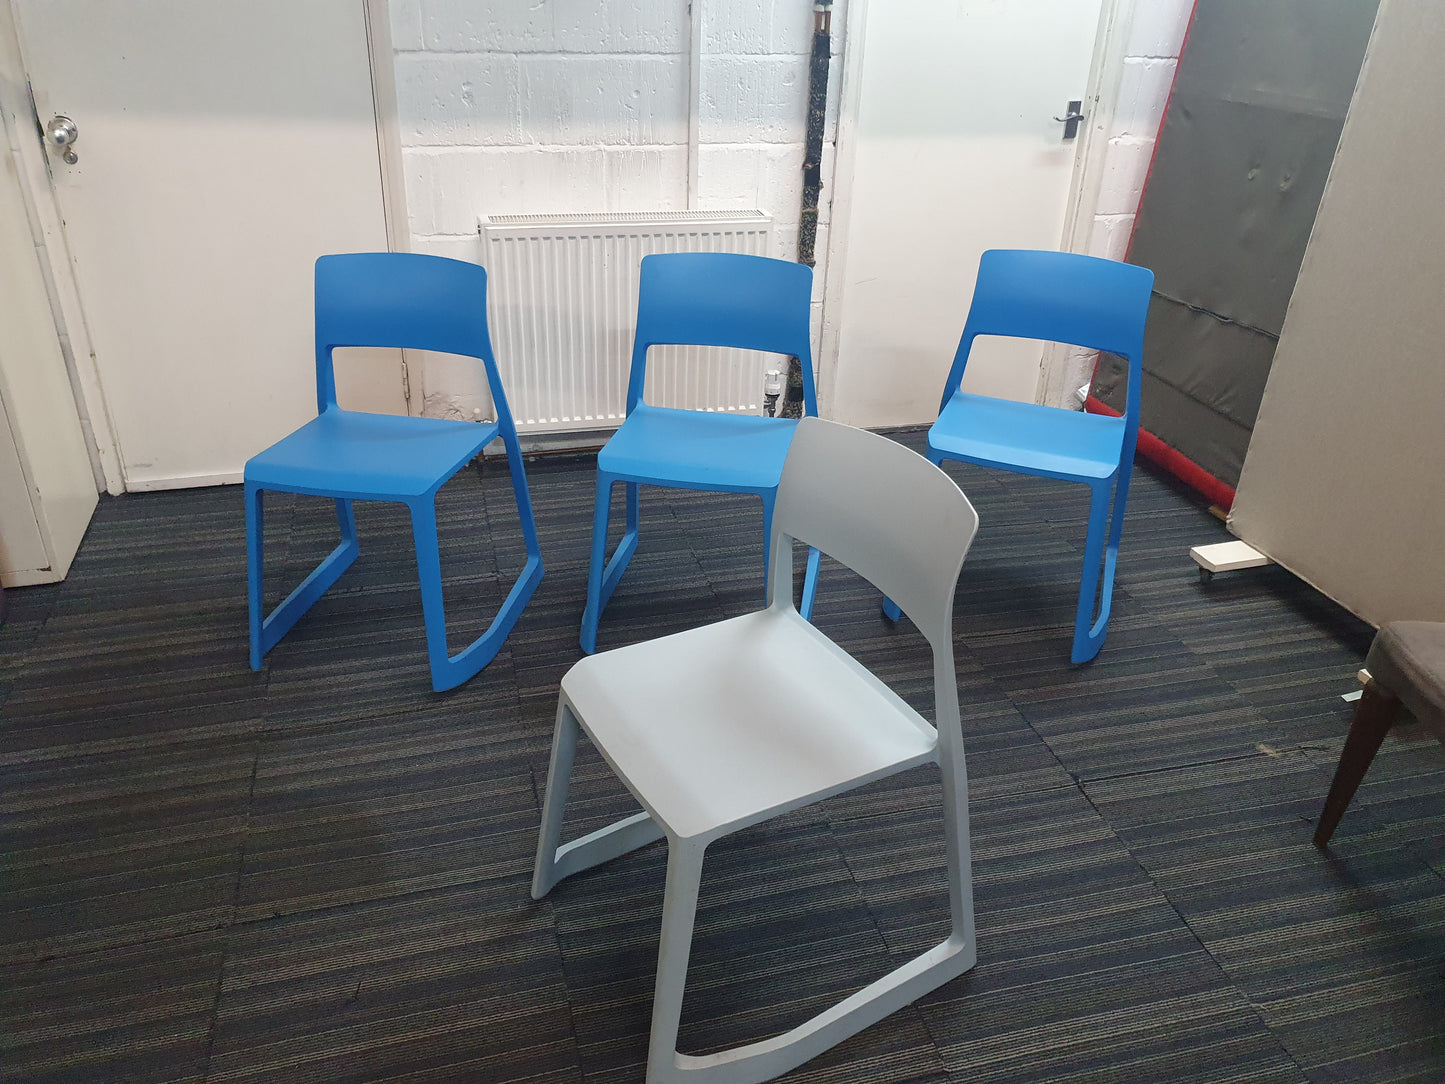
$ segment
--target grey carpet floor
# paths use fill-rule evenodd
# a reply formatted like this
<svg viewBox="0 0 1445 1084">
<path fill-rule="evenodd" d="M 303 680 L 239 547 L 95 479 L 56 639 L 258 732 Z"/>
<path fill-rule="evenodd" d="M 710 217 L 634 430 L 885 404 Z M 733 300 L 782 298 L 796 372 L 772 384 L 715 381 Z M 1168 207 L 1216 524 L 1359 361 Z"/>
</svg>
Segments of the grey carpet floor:
<svg viewBox="0 0 1445 1084">
<path fill-rule="evenodd" d="M 539 904 L 527 892 L 559 679 L 579 655 L 594 463 L 579 455 L 529 465 L 547 575 L 500 656 L 474 680 L 449 695 L 429 691 L 408 522 L 399 506 L 357 505 L 363 556 L 253 673 L 247 665 L 243 514 L 237 487 L 105 498 L 67 581 L 11 592 L 0 648 L 0 1072 L 5 1080 L 306 1080 L 641 1081 L 666 857 L 660 844 L 564 883 Z M 1309 842 L 1349 722 L 1348 693 L 1372 632 L 1278 567 L 1197 580 L 1187 547 L 1224 538 L 1223 527 L 1167 481 L 1136 472 L 1108 641 L 1093 665 L 1071 667 L 1067 656 L 1087 505 L 1083 491 L 1063 484 L 952 465 L 983 522 L 957 592 L 956 647 L 970 775 L 979 966 L 791 1074 L 788 1081 L 1440 1081 L 1445 1075 L 1445 756 L 1410 733 L 1388 740 L 1326 854 Z M 695 1053 L 764 1037 L 797 1023 L 943 936 L 947 920 L 937 774 L 922 768 L 741 833 L 710 848 L 684 1012 L 682 1048 Z M 602 649 L 755 609 L 762 597 L 760 505 L 743 497 L 644 489 L 642 545 L 601 622 Z M 453 648 L 483 630 L 523 559 L 504 470 L 493 464 L 450 481 L 439 500 Z M 922 709 L 930 698 L 927 648 L 913 629 L 883 620 L 876 591 L 826 562 L 816 622 Z M 267 594 L 273 605 L 334 543 L 328 502 L 277 496 L 268 501 Z M 585 832 L 634 807 L 593 750 L 583 747 L 566 832 Z"/>
</svg>

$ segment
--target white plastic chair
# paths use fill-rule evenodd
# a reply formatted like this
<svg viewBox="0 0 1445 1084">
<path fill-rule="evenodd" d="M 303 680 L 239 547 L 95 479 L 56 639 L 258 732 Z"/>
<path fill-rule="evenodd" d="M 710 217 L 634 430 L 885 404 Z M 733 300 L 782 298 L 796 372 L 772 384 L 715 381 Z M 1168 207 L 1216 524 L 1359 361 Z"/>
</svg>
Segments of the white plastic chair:
<svg viewBox="0 0 1445 1084">
<path fill-rule="evenodd" d="M 767 610 L 582 659 L 563 678 L 531 895 L 539 900 L 559 880 L 667 836 L 668 863 L 646 1080 L 652 1084 L 685 1080 L 740 1084 L 768 1080 L 806 1061 L 972 967 L 976 960 L 965 771 L 953 653 L 952 610 L 957 577 L 979 521 L 955 483 L 921 456 L 885 438 L 814 418 L 802 419 L 786 458 L 772 526 Z M 952 932 L 946 940 L 805 1023 L 776 1037 L 702 1057 L 678 1054 L 676 1044 L 705 848 L 723 835 L 929 761 L 941 766 Z M 793 540 L 819 548 L 858 572 L 900 605 L 933 647 L 936 729 L 870 672 L 800 616 L 792 601 Z M 580 726 L 646 811 L 559 847 L 563 812 Z"/>
</svg>

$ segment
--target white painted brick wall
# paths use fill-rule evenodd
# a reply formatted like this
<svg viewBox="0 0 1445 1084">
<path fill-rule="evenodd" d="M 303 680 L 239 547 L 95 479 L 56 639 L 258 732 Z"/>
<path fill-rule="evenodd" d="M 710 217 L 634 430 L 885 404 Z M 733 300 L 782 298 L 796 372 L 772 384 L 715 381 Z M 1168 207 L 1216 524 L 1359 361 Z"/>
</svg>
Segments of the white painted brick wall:
<svg viewBox="0 0 1445 1084">
<path fill-rule="evenodd" d="M 803 179 L 800 171 L 805 149 L 809 61 L 813 32 L 812 4 L 806 0 L 730 0 L 703 8 L 698 205 L 705 209 L 761 208 L 774 216 L 773 255 L 796 260 Z M 830 71 L 826 114 L 813 301 L 814 345 L 818 344 L 834 176 L 836 125 L 841 79 L 841 60 L 847 4 L 839 0 L 833 5 Z"/>
<path fill-rule="evenodd" d="M 1194 0 L 1137 0 L 1133 22 L 1130 31 L 1128 55 L 1134 57 L 1151 57 L 1178 58 Z"/>
<path fill-rule="evenodd" d="M 420 0 L 389 0 L 388 5 L 392 39 L 392 49 L 398 53 L 422 50 L 424 46 L 422 17 Z"/>
<path fill-rule="evenodd" d="M 423 46 L 430 51 L 592 54 L 627 53 L 686 53 L 688 40 L 687 4 L 672 0 L 629 0 L 625 3 L 599 3 L 594 0 L 420 0 Z M 397 16 L 392 16 L 394 34 Z M 413 0 L 403 6 L 416 6 Z"/>
<path fill-rule="evenodd" d="M 731 0 L 715 7 L 726 12 L 726 18 L 714 18 L 710 12 L 703 26 L 703 55 L 807 55 L 811 51 L 813 28 L 812 3 L 790 3 L 786 0 Z M 837 3 L 833 19 L 835 44 L 843 17 L 843 4 Z"/>
<path fill-rule="evenodd" d="M 1154 139 L 1170 91 L 1178 58 L 1129 57 L 1124 62 L 1119 95 L 1110 137 Z"/>
<path fill-rule="evenodd" d="M 624 148 L 686 144 L 688 136 L 688 76 L 686 63 L 675 56 L 548 54 L 520 57 L 520 124 L 525 142 L 534 145 L 585 145 Z"/>
<path fill-rule="evenodd" d="M 625 4 L 522 0 L 389 0 L 413 249 L 474 260 L 482 256 L 475 228 L 478 215 L 681 209 L 686 206 L 689 24 L 684 0 L 638 0 Z M 775 217 L 774 255 L 796 259 L 812 14 L 811 0 L 710 0 L 702 6 L 697 203 L 703 209 L 761 208 Z M 1193 0 L 1137 0 L 1090 252 L 1122 258 Z M 833 42 L 815 277 L 815 343 L 824 281 L 846 4 L 834 3 Z M 427 412 L 467 416 L 486 395 L 468 366 L 431 359 L 426 371 Z"/>
<path fill-rule="evenodd" d="M 808 74 L 806 65 L 798 56 L 735 56 L 709 57 L 704 54 L 700 109 L 700 133 L 703 141 L 725 143 L 789 143 L 802 146 L 805 136 L 808 95 Z"/>
<path fill-rule="evenodd" d="M 1089 254 L 1122 261 L 1127 251 L 1135 218 L 1194 0 L 1136 0 L 1115 114 L 1110 129 L 1100 194 L 1088 249 Z M 1050 405 L 1080 406 L 1072 392 L 1091 379 L 1096 357 L 1095 352 L 1072 349 L 1066 352 L 1061 381 L 1053 377 L 1048 391 Z"/>
<path fill-rule="evenodd" d="M 482 258 L 475 225 L 479 215 L 682 209 L 687 205 L 690 24 L 685 0 L 633 0 L 626 4 L 523 0 L 389 0 L 412 249 L 473 260 Z M 813 16 L 811 0 L 710 0 L 702 6 L 697 206 L 704 209 L 764 209 L 775 219 L 774 254 L 796 258 Z M 426 413 L 468 416 L 486 394 L 469 366 L 440 358 L 426 359 Z M 815 324 L 821 299 L 836 124 L 844 3 L 836 2 L 833 17 L 833 52 L 815 281 Z"/>
<path fill-rule="evenodd" d="M 509 147 L 425 148 L 405 155 L 408 206 L 414 238 L 475 233 L 478 214 L 577 213 L 604 211 L 676 210 L 685 206 L 687 151 L 685 145 L 617 148 L 549 146 L 540 154 L 537 148 Z"/>
<path fill-rule="evenodd" d="M 519 63 L 516 57 L 503 54 L 444 54 L 410 53 L 397 56 L 395 73 L 404 158 L 409 147 L 457 147 L 487 145 L 508 146 L 522 142 Z"/>
<path fill-rule="evenodd" d="M 1160 126 L 1194 0 L 1137 0 L 1120 86 L 1120 94 L 1111 128 L 1104 164 L 1104 174 L 1089 253 L 1119 260 L 1124 256 Z"/>
</svg>

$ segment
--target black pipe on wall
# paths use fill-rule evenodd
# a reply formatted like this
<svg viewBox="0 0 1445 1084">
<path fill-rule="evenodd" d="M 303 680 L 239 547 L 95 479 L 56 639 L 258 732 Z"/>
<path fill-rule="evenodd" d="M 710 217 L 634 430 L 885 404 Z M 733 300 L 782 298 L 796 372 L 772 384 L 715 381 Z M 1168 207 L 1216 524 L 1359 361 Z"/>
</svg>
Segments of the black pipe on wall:
<svg viewBox="0 0 1445 1084">
<path fill-rule="evenodd" d="M 800 217 L 798 262 L 815 267 L 815 248 L 819 197 L 821 186 L 821 164 L 828 83 L 831 40 L 831 0 L 819 0 L 814 5 L 814 34 L 810 64 L 809 95 L 803 168 L 804 181 Z"/>
<path fill-rule="evenodd" d="M 831 0 L 818 0 L 813 4 L 814 32 L 809 72 L 809 93 L 803 171 L 803 190 L 800 213 L 798 248 L 798 262 L 814 267 L 819 198 L 821 187 L 821 169 L 831 44 Z M 781 412 L 783 417 L 800 417 L 802 412 L 802 376 L 798 358 L 790 358 L 785 401 Z"/>
</svg>

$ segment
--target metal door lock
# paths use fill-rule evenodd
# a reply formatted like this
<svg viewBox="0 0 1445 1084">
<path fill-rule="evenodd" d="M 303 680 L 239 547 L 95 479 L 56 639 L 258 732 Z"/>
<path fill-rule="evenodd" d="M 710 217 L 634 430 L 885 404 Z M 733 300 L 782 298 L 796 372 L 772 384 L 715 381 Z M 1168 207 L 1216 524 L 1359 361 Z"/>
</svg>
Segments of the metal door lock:
<svg viewBox="0 0 1445 1084">
<path fill-rule="evenodd" d="M 1070 140 L 1076 137 L 1079 123 L 1085 119 L 1085 115 L 1081 112 L 1082 100 L 1073 100 L 1068 103 L 1065 116 L 1054 116 L 1054 120 L 1064 124 L 1063 140 Z"/>
<path fill-rule="evenodd" d="M 45 141 L 52 146 L 63 151 L 62 157 L 65 162 L 72 165 L 78 161 L 78 157 L 72 146 L 78 139 L 78 129 L 74 121 L 62 114 L 53 117 L 45 127 L 43 134 Z"/>
</svg>

